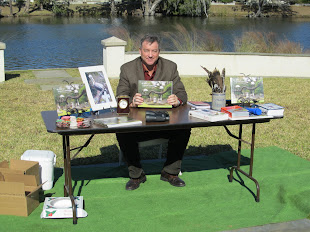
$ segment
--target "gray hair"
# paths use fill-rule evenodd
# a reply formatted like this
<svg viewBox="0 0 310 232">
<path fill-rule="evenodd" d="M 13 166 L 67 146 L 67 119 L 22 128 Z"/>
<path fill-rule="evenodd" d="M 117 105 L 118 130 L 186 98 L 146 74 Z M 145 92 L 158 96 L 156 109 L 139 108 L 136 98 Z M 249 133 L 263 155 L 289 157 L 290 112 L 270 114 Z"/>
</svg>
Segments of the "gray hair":
<svg viewBox="0 0 310 232">
<path fill-rule="evenodd" d="M 154 35 L 147 34 L 141 39 L 140 44 L 140 48 L 142 48 L 142 44 L 145 40 L 146 41 L 152 44 L 152 43 L 157 42 L 159 46 L 158 46 L 160 49 L 160 38 L 158 36 Z"/>
</svg>

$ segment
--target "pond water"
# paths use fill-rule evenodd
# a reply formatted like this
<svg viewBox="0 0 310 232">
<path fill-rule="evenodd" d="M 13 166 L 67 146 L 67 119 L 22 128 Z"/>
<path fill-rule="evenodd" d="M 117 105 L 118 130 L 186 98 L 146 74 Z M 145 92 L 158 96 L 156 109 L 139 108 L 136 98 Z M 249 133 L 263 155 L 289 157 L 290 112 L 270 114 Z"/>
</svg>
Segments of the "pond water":
<svg viewBox="0 0 310 232">
<path fill-rule="evenodd" d="M 176 30 L 175 25 L 180 24 L 187 28 L 189 31 L 196 27 L 200 30 L 206 30 L 222 38 L 224 45 L 224 51 L 233 51 L 233 40 L 244 32 L 251 31 L 274 32 L 282 39 L 286 39 L 301 44 L 304 50 L 310 50 L 310 19 L 283 19 L 263 18 L 259 19 L 241 18 L 208 18 L 174 17 L 151 17 L 141 18 L 137 17 L 115 18 L 79 17 L 68 18 L 46 17 L 27 17 L 11 18 L 8 17 L 0 19 L 0 42 L 6 43 L 5 58 L 5 70 L 47 69 L 45 68 L 74 68 L 83 66 L 102 65 L 102 49 L 101 40 L 105 39 L 111 36 L 111 28 L 123 27 L 132 33 L 138 34 L 172 32 Z M 172 49 L 167 43 L 166 50 Z"/>
</svg>

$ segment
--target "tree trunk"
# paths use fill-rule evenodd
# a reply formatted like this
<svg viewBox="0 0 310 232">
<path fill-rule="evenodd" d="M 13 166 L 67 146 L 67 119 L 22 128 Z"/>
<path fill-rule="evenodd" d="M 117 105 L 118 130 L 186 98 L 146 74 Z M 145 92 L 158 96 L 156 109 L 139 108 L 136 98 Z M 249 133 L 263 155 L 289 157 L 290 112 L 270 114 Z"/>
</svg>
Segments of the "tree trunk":
<svg viewBox="0 0 310 232">
<path fill-rule="evenodd" d="M 150 0 L 146 0 L 146 2 L 143 6 L 144 17 L 145 16 L 151 16 L 155 15 L 155 11 L 157 6 L 161 3 L 162 0 L 156 0 L 154 1 Z"/>
<path fill-rule="evenodd" d="M 10 11 L 10 16 L 13 16 L 13 11 L 12 4 L 12 0 L 9 1 Z"/>
<path fill-rule="evenodd" d="M 111 11 L 110 15 L 115 16 L 117 13 L 115 4 L 115 0 L 110 0 L 110 3 Z"/>
<path fill-rule="evenodd" d="M 258 10 L 255 15 L 255 17 L 259 17 L 263 16 L 262 12 L 263 8 L 264 0 L 259 0 L 258 5 Z"/>
<path fill-rule="evenodd" d="M 203 6 L 203 11 L 206 17 L 208 17 L 207 8 L 206 1 L 204 0 L 200 0 Z M 208 4 L 209 4 L 209 3 L 208 2 Z"/>
<path fill-rule="evenodd" d="M 24 10 L 25 13 L 29 13 L 30 7 L 30 0 L 26 0 Z"/>
<path fill-rule="evenodd" d="M 43 3 L 41 1 L 40 6 L 40 10 L 43 11 Z"/>
</svg>

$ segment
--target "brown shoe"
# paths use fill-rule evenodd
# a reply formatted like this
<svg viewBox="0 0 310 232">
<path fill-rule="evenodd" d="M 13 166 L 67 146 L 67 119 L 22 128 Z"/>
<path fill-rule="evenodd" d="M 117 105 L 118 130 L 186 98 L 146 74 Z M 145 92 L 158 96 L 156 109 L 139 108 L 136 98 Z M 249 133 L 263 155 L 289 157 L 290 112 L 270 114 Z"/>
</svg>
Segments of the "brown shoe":
<svg viewBox="0 0 310 232">
<path fill-rule="evenodd" d="M 185 182 L 181 179 L 177 176 L 179 175 L 173 175 L 166 173 L 168 172 L 162 171 L 161 174 L 160 180 L 166 181 L 170 183 L 172 185 L 176 187 L 183 187 L 185 186 Z"/>
<path fill-rule="evenodd" d="M 144 173 L 143 172 L 139 178 L 132 178 L 127 182 L 126 186 L 126 190 L 134 190 L 138 188 L 139 188 L 140 184 L 140 183 L 144 183 L 146 181 L 146 177 Z"/>
</svg>

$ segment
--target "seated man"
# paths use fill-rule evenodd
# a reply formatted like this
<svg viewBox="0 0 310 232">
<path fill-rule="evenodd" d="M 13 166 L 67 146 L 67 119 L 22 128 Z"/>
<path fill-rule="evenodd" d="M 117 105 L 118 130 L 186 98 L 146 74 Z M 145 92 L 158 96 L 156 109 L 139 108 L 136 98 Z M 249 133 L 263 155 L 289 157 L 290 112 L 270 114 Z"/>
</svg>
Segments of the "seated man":
<svg viewBox="0 0 310 232">
<path fill-rule="evenodd" d="M 130 107 L 136 107 L 144 102 L 140 93 L 137 93 L 138 89 L 138 80 L 173 81 L 173 94 L 168 97 L 168 103 L 174 107 L 177 107 L 186 103 L 187 99 L 187 94 L 178 73 L 176 64 L 159 56 L 160 50 L 159 46 L 160 44 L 159 38 L 155 36 L 146 35 L 141 40 L 139 51 L 141 56 L 121 66 L 121 70 L 119 83 L 117 89 L 117 96 L 126 95 L 130 96 Z M 182 129 L 178 130 L 171 130 L 162 132 L 157 131 L 130 133 L 117 133 L 116 136 L 128 167 L 130 179 L 126 185 L 126 190 L 133 190 L 138 188 L 140 184 L 146 182 L 146 177 L 141 165 L 138 142 L 158 138 L 165 138 L 169 139 L 168 145 L 167 158 L 162 171 L 160 179 L 164 181 L 168 181 L 171 185 L 179 187 L 185 186 L 185 182 L 178 177 L 181 167 L 182 160 L 190 135 L 190 129 Z"/>
</svg>

